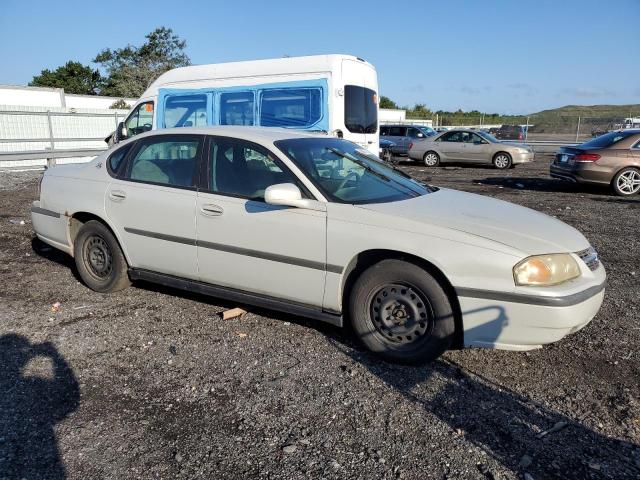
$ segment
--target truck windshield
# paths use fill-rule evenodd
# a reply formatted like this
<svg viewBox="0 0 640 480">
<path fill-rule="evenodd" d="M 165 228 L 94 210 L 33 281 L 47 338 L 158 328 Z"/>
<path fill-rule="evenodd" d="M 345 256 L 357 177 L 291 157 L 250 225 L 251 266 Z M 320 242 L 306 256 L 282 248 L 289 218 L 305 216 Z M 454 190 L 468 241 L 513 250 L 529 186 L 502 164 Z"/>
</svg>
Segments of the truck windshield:
<svg viewBox="0 0 640 480">
<path fill-rule="evenodd" d="M 381 162 L 367 150 L 352 142 L 335 138 L 299 138 L 276 141 L 275 145 L 296 164 L 323 194 L 327 199 L 333 202 L 355 204 L 378 203 L 403 200 L 424 195 L 436 189 L 418 182 L 407 175 Z"/>
<path fill-rule="evenodd" d="M 368 133 L 372 134 L 376 133 L 378 120 L 377 115 L 377 96 L 376 92 L 370 89 L 358 86 L 350 85 L 345 85 L 345 125 L 348 130 L 353 133 Z"/>
</svg>

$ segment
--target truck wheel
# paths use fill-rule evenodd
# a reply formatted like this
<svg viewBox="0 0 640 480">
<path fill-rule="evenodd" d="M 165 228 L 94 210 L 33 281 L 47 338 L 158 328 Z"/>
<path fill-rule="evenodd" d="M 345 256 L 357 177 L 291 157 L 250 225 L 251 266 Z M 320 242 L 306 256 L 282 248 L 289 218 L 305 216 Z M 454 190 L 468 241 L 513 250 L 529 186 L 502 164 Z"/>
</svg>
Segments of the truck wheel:
<svg viewBox="0 0 640 480">
<path fill-rule="evenodd" d="M 405 261 L 389 259 L 380 262 L 370 267 L 356 280 L 349 298 L 349 312 L 353 329 L 360 341 L 369 349 L 389 361 L 407 364 L 424 364 L 435 359 L 448 349 L 453 340 L 455 325 L 452 306 L 446 293 L 438 281 L 426 271 L 414 264 Z"/>
<path fill-rule="evenodd" d="M 77 269 L 80 276 L 86 285 L 93 290 L 102 293 L 109 293 L 124 289 L 130 285 L 127 262 L 117 241 L 109 229 L 99 221 L 92 220 L 85 223 L 80 229 L 74 241 L 74 256 Z"/>
</svg>

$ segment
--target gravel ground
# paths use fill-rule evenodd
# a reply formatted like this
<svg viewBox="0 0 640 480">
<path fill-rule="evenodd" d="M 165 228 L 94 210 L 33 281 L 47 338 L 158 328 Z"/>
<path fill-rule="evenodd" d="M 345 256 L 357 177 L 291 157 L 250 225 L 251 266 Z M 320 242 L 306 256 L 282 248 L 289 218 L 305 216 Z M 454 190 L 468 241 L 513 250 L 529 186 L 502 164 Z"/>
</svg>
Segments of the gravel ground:
<svg viewBox="0 0 640 480">
<path fill-rule="evenodd" d="M 434 184 L 483 194 L 515 202 L 555 216 L 581 230 L 598 250 L 610 276 L 603 309 L 586 329 L 544 349 L 525 353 L 481 350 L 450 351 L 430 366 L 415 368 L 386 364 L 364 351 L 347 331 L 303 319 L 256 309 L 241 318 L 222 322 L 215 314 L 235 305 L 143 283 L 113 295 L 95 294 L 78 281 L 70 258 L 33 240 L 28 206 L 36 194 L 37 173 L 0 173 L 0 389 L 0 478 L 287 478 L 404 478 L 408 479 L 441 478 L 640 478 L 640 308 L 639 199 L 619 199 L 604 191 L 565 186 L 547 178 L 548 157 L 540 156 L 534 163 L 502 173 L 488 168 L 449 167 L 432 169 L 406 164 L 401 168 Z M 22 218 L 25 225 L 10 222 Z"/>
</svg>

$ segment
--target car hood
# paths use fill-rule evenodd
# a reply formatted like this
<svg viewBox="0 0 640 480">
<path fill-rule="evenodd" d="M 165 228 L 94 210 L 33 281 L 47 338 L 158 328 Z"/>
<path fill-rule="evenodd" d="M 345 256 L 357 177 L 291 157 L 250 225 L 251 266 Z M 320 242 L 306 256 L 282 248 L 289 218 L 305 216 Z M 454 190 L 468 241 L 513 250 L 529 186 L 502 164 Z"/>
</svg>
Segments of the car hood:
<svg viewBox="0 0 640 480">
<path fill-rule="evenodd" d="M 588 248 L 589 242 L 580 232 L 559 220 L 531 209 L 488 197 L 469 193 L 446 189 L 441 189 L 433 193 L 403 201 L 362 205 L 360 207 L 368 210 L 425 224 L 424 233 L 429 233 L 428 225 L 435 225 L 491 240 L 508 246 L 529 255 L 551 253 L 575 252 Z"/>
</svg>

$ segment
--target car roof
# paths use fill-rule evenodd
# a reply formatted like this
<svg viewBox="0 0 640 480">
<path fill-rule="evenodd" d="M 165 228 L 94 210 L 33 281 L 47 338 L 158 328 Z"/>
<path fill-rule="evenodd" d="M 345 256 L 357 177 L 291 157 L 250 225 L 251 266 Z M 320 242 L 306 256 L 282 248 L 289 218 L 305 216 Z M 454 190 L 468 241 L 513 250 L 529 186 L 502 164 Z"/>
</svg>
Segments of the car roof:
<svg viewBox="0 0 640 480">
<path fill-rule="evenodd" d="M 313 138 L 322 137 L 327 138 L 326 134 L 322 132 L 311 132 L 292 129 L 273 127 L 239 126 L 227 125 L 229 126 L 178 127 L 180 128 L 166 128 L 154 130 L 133 137 L 132 140 L 158 135 L 187 134 L 229 136 L 246 140 L 260 140 L 264 142 L 274 142 L 280 140 L 299 138 Z"/>
</svg>

